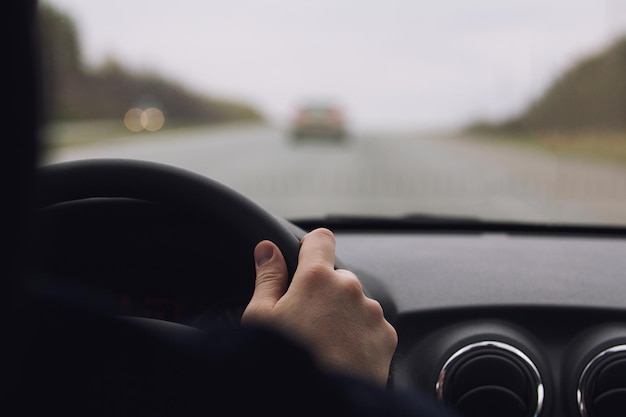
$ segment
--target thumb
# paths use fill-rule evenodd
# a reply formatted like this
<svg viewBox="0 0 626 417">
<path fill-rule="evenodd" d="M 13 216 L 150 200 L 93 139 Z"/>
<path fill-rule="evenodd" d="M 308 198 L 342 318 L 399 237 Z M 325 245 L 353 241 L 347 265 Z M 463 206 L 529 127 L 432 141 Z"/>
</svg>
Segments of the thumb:
<svg viewBox="0 0 626 417">
<path fill-rule="evenodd" d="M 258 308 L 272 308 L 277 301 L 283 296 L 287 289 L 288 279 L 288 274 L 286 264 L 283 256 L 279 248 L 272 242 L 265 240 L 257 244 L 254 251 L 254 255 L 256 270 L 255 290 L 250 303 Z"/>
</svg>

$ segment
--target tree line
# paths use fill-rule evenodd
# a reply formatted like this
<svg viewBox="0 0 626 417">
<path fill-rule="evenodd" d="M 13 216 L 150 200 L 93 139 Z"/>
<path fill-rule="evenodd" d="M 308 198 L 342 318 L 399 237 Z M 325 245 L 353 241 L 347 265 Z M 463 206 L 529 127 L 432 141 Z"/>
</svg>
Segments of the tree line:
<svg viewBox="0 0 626 417">
<path fill-rule="evenodd" d="M 501 123 L 478 122 L 469 127 L 469 131 L 482 132 L 537 133 L 555 132 L 559 133 L 588 132 L 626 132 L 626 35 L 602 51 L 586 57 L 568 69 L 534 102 L 521 113 Z"/>
<path fill-rule="evenodd" d="M 168 120 L 183 123 L 215 123 L 231 121 L 256 121 L 264 119 L 261 112 L 247 103 L 208 96 L 196 93 L 174 81 L 166 79 L 156 74 L 131 72 L 113 58 L 110 58 L 99 67 L 94 69 L 87 68 L 83 61 L 79 36 L 75 23 L 67 14 L 48 4 L 40 4 L 39 16 L 40 44 L 44 106 L 45 117 L 50 121 L 66 121 L 121 118 L 130 107 L 158 107 L 165 113 Z"/>
</svg>

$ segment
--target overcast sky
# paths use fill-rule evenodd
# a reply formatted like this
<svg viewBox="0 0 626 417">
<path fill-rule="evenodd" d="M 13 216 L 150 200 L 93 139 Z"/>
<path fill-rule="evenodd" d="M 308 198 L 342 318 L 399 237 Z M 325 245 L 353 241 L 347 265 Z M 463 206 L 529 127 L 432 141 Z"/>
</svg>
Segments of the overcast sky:
<svg viewBox="0 0 626 417">
<path fill-rule="evenodd" d="M 46 0 L 72 16 L 81 35 L 84 59 L 95 66 L 109 54 L 130 68 L 160 73 L 200 92 L 246 100 L 257 106 L 275 121 L 284 122 L 300 99 L 333 99 L 341 103 L 356 128 L 427 128 L 458 125 L 477 118 L 501 119 L 519 111 L 535 98 L 565 69 L 578 59 L 604 47 L 619 35 L 626 34 L 626 0 L 278 0 Z"/>
</svg>

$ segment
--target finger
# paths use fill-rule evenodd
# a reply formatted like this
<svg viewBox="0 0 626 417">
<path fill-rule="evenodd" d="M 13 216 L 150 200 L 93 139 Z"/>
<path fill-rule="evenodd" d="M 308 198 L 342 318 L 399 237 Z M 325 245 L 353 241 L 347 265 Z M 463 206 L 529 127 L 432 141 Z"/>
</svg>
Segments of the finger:
<svg viewBox="0 0 626 417">
<path fill-rule="evenodd" d="M 298 269 L 306 270 L 311 267 L 315 267 L 326 266 L 331 269 L 334 269 L 336 241 L 334 235 L 330 230 L 323 228 L 318 228 L 306 234 L 301 241 L 301 246 L 298 259 Z"/>
<path fill-rule="evenodd" d="M 287 267 L 283 256 L 279 248 L 273 243 L 269 241 L 262 241 L 257 244 L 254 251 L 254 256 L 256 268 L 256 272 L 255 289 L 250 304 L 266 305 L 272 307 L 283 295 L 287 289 L 288 279 Z"/>
</svg>

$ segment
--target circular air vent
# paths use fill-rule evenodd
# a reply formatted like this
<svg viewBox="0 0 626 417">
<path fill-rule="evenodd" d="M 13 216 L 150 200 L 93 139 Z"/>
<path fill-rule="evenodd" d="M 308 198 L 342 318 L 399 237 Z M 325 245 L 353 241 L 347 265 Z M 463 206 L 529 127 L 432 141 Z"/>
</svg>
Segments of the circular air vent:
<svg viewBox="0 0 626 417">
<path fill-rule="evenodd" d="M 580 377 L 577 392 L 577 401 L 579 411 L 582 417 L 602 417 L 623 416 L 626 409 L 626 345 L 618 345 L 605 350 L 598 354 L 585 366 Z"/>
<path fill-rule="evenodd" d="M 534 417 L 539 415 L 543 406 L 544 388 L 538 369 L 529 357 L 518 349 L 505 343 L 494 341 L 482 341 L 465 346 L 450 356 L 441 369 L 436 386 L 437 395 L 440 400 L 452 406 L 468 417 Z"/>
</svg>

